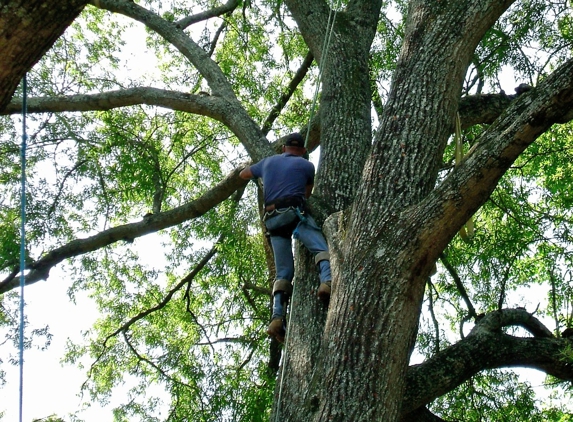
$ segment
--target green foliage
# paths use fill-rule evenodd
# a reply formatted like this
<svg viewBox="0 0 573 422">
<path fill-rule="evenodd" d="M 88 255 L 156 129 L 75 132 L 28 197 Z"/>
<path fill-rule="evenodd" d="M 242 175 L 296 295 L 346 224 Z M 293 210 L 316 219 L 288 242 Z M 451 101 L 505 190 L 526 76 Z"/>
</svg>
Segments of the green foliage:
<svg viewBox="0 0 573 422">
<path fill-rule="evenodd" d="M 245 280 L 262 280 L 261 269 L 248 264 L 259 261 L 252 254 L 259 243 L 255 239 L 235 236 L 228 243 L 224 240 L 218 245 L 216 256 L 197 277 L 178 289 L 171 300 L 159 309 L 137 321 L 113 337 L 108 336 L 127 321 L 155 307 L 182 278 L 168 273 L 163 275 L 147 270 L 135 263 L 136 257 L 127 250 L 121 250 L 121 261 L 109 253 L 96 261 L 100 270 L 99 277 L 81 281 L 83 287 L 87 283 L 93 286 L 93 295 L 102 313 L 102 317 L 89 335 L 92 339 L 90 347 L 76 345 L 71 347 L 66 360 L 73 363 L 88 351 L 96 363 L 90 368 L 92 378 L 85 387 L 93 399 L 106 400 L 114 387 L 122 384 L 125 374 L 131 375 L 136 383 L 130 389 L 130 402 L 116 410 L 115 420 L 130 420 L 138 416 L 145 419 L 156 411 L 165 395 L 145 397 L 150 385 L 158 385 L 171 399 L 172 406 L 168 420 L 185 420 L 186 415 L 194 414 L 194 420 L 214 421 L 225 420 L 248 421 L 269 411 L 273 381 L 268 378 L 265 357 L 264 328 L 267 314 L 260 311 L 268 305 L 261 297 L 248 297 L 241 287 Z M 192 268 L 204 255 L 206 250 L 184 251 L 186 244 L 174 246 L 175 251 L 182 248 L 175 261 L 186 261 Z M 236 224 L 237 219 L 232 219 L 223 224 Z M 211 222 L 203 221 L 203 226 L 209 226 Z M 234 229 L 222 226 L 223 231 Z"/>
<path fill-rule="evenodd" d="M 566 3 L 552 3 L 541 0 L 529 0 L 512 6 L 502 17 L 487 33 L 476 50 L 472 68 L 467 76 L 465 89 L 468 93 L 474 89 L 479 93 L 483 92 L 483 88 L 494 89 L 499 89 L 499 75 L 504 66 L 510 66 L 518 83 L 524 82 L 534 86 L 540 76 L 547 74 L 550 70 L 549 63 L 555 64 L 566 58 L 570 51 L 570 42 L 563 32 L 563 25 L 568 21 L 570 12 Z"/>
<path fill-rule="evenodd" d="M 20 234 L 18 224 L 20 220 L 13 212 L 12 210 L 7 210 L 5 214 L 0 216 L 0 270 L 16 266 L 19 261 L 20 247 Z"/>
<path fill-rule="evenodd" d="M 544 421 L 542 414 L 536 407 L 533 391 L 529 385 L 519 382 L 515 375 L 498 371 L 489 371 L 474 377 L 453 391 L 435 401 L 432 405 L 432 410 L 447 420 L 461 420 L 469 422 L 480 421 L 526 421 L 539 422 Z M 498 393 L 503 390 L 503 394 Z"/>
<path fill-rule="evenodd" d="M 474 217 L 477 232 L 469 244 L 456 236 L 446 251 L 445 258 L 455 272 L 444 269 L 432 278 L 431 287 L 432 302 L 428 302 L 434 318 L 422 318 L 418 342 L 419 353 L 430 355 L 436 352 L 436 344 L 442 349 L 470 331 L 473 317 L 453 277 L 458 277 L 476 313 L 489 312 L 500 308 L 521 306 L 554 323 L 556 333 L 573 323 L 573 290 L 570 267 L 572 263 L 571 234 L 573 219 L 571 212 L 570 186 L 573 181 L 573 172 L 571 167 L 573 138 L 570 124 L 552 128 L 525 152 L 501 181 L 489 199 Z M 441 398 L 435 403 L 436 409 L 445 419 L 476 420 L 560 420 L 545 418 L 552 410 L 541 408 L 526 385 L 520 383 L 509 374 L 493 373 L 483 378 L 475 377 L 451 396 Z M 525 289 L 532 289 L 538 293 L 524 297 Z M 503 397 L 495 392 L 504 390 Z M 468 133 L 466 138 L 471 140 L 472 134 Z"/>
</svg>

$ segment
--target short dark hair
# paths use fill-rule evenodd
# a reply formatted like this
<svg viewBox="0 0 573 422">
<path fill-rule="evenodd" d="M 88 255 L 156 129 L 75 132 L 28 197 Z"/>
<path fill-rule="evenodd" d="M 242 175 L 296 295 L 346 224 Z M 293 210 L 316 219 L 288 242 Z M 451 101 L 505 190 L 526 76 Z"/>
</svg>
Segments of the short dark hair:
<svg viewBox="0 0 573 422">
<path fill-rule="evenodd" d="M 284 144 L 284 146 L 305 148 L 305 143 L 304 139 L 300 133 L 296 132 L 286 136 Z"/>
</svg>

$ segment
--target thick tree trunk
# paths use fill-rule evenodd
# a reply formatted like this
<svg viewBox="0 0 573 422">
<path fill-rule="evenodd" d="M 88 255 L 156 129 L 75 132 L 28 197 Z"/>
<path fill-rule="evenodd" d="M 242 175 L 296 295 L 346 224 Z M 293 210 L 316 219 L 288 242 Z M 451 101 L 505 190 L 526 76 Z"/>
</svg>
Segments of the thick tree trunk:
<svg viewBox="0 0 573 422">
<path fill-rule="evenodd" d="M 313 299 L 309 276 L 299 280 L 301 297 L 295 299 L 285 371 L 277 407 L 282 421 L 394 421 L 400 418 L 409 358 L 416 334 L 425 282 L 440 250 L 431 250 L 431 242 L 420 248 L 419 233 L 411 229 L 419 226 L 423 213 L 411 217 L 417 220 L 402 218 L 404 208 L 417 203 L 429 193 L 435 184 L 438 170 L 458 105 L 463 77 L 474 49 L 485 32 L 512 2 L 447 2 L 443 5 L 428 1 L 410 2 L 407 32 L 379 132 L 366 163 L 360 158 L 372 139 L 364 122 L 369 120 L 370 92 L 364 68 L 364 53 L 370 46 L 371 38 L 364 36 L 371 22 L 354 10 L 355 15 L 341 15 L 343 26 L 336 28 L 331 46 L 337 58 L 326 68 L 321 99 L 322 155 L 327 156 L 330 167 L 319 169 L 318 192 L 337 212 L 353 204 L 351 210 L 339 213 L 328 229 L 333 268 L 333 294 L 323 330 Z M 306 9 L 295 1 L 288 3 L 311 50 L 318 11 Z M 304 16 L 312 16 L 315 24 L 305 26 Z M 364 25 L 361 32 L 351 25 L 357 21 Z M 312 51 L 316 58 L 322 54 Z M 301 270 L 310 270 L 309 264 Z"/>
<path fill-rule="evenodd" d="M 20 81 L 28 70 L 35 64 L 78 15 L 89 0 L 9 0 L 0 2 L 0 111 L 8 104 Z"/>
<path fill-rule="evenodd" d="M 359 177 L 371 146 L 371 131 L 370 110 L 371 98 L 368 67 L 369 48 L 374 36 L 381 1 L 370 2 L 360 11 L 339 12 L 334 19 L 335 25 L 331 35 L 326 25 L 329 12 L 324 3 L 302 0 L 287 2 L 304 34 L 307 43 L 322 68 L 323 78 L 320 109 L 321 133 L 321 156 L 314 193 L 313 212 L 318 221 L 322 222 L 327 214 L 350 207 L 357 189 Z M 282 421 L 292 421 L 313 420 L 316 404 L 313 394 L 320 387 L 320 382 L 314 375 L 321 366 L 322 357 L 319 352 L 327 308 L 316 299 L 318 280 L 313 259 L 306 251 L 299 247 L 294 293 L 290 308 L 291 323 L 289 327 L 288 342 L 277 388 L 273 421 L 277 417 Z M 326 53 L 321 50 L 325 37 L 330 37 L 330 44 Z M 332 255 L 332 268 L 337 269 Z"/>
</svg>

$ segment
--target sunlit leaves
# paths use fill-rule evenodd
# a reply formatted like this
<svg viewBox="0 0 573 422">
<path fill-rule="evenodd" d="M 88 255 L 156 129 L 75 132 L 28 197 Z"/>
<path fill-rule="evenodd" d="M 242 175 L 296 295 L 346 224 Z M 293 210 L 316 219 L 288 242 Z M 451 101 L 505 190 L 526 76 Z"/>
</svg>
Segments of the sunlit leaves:
<svg viewBox="0 0 573 422">
<path fill-rule="evenodd" d="M 561 34 L 562 20 L 566 21 L 569 11 L 565 2 L 548 2 L 540 0 L 531 0 L 514 4 L 487 33 L 476 50 L 473 65 L 467 76 L 465 91 L 470 92 L 475 89 L 479 93 L 493 89 L 499 89 L 500 79 L 500 73 L 504 66 L 509 66 L 513 69 L 514 77 L 517 81 L 535 85 L 540 75 L 550 71 L 550 64 L 554 66 L 571 50 L 571 42 L 565 40 Z"/>
<path fill-rule="evenodd" d="M 533 391 L 529 385 L 520 383 L 515 375 L 498 371 L 489 371 L 489 372 L 475 376 L 452 392 L 438 399 L 432 406 L 432 410 L 437 411 L 447 420 L 461 420 L 469 422 L 506 420 L 511 421 L 545 421 L 540 412 L 536 407 Z M 498 394 L 501 390 L 504 394 Z"/>
<path fill-rule="evenodd" d="M 426 302 L 436 318 L 422 318 L 418 346 L 423 353 L 432 354 L 437 343 L 443 345 L 456 341 L 471 329 L 475 315 L 471 315 L 464 296 L 470 301 L 478 314 L 506 307 L 523 307 L 545 319 L 557 334 L 573 323 L 573 302 L 571 233 L 573 229 L 571 189 L 573 178 L 571 149 L 573 145 L 571 125 L 555 126 L 527 150 L 504 177 L 489 199 L 474 217 L 476 228 L 475 236 L 468 242 L 456 236 L 446 251 L 444 259 L 452 268 L 439 267 L 443 270 L 432 278 Z M 500 420 L 507 416 L 511 420 L 543 420 L 541 406 L 533 401 L 532 391 L 509 375 L 492 374 L 491 378 L 475 378 L 446 398 L 439 399 L 435 404 L 445 419 L 480 420 Z M 496 382 L 511 383 L 502 389 L 508 392 L 508 396 L 498 397 L 494 394 Z M 456 277 L 463 286 L 463 292 L 456 283 Z M 537 293 L 525 296 L 526 291 Z"/>
</svg>

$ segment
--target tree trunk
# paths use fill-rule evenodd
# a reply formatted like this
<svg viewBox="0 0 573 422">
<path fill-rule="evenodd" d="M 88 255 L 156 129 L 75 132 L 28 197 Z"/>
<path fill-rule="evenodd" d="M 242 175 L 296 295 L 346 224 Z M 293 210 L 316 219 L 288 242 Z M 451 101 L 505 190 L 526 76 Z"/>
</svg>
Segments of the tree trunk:
<svg viewBox="0 0 573 422">
<path fill-rule="evenodd" d="M 394 421 L 400 418 L 408 362 L 416 334 L 425 283 L 440 251 L 429 241 L 420 239 L 419 228 L 426 217 L 422 211 L 405 218 L 404 210 L 422 200 L 434 187 L 442 157 L 458 107 L 462 81 L 473 51 L 485 32 L 512 2 L 447 2 L 443 6 L 427 0 L 410 2 L 407 32 L 378 135 L 370 150 L 370 114 L 370 93 L 364 56 L 370 45 L 376 19 L 371 20 L 356 10 L 338 14 L 341 24 L 335 27 L 331 47 L 336 57 L 325 69 L 321 102 L 321 154 L 328 157 L 329 167 L 319 168 L 317 184 L 321 198 L 339 212 L 327 224 L 333 271 L 333 293 L 323 329 L 322 316 L 313 295 L 312 266 L 308 258 L 298 265 L 305 277 L 297 277 L 297 291 L 291 311 L 290 339 L 286 351 L 286 365 L 275 408 L 281 421 Z M 306 8 L 297 2 L 287 2 L 310 48 L 318 43 L 313 38 L 319 11 Z M 367 148 L 370 154 L 364 165 L 363 153 Z M 372 15 L 372 9 L 360 12 Z M 324 56 L 313 50 L 316 58 Z M 312 16 L 313 24 L 305 21 Z"/>
<path fill-rule="evenodd" d="M 77 16 L 89 0 L 4 0 L 0 5 L 0 110 L 4 109 L 9 102 L 19 83 L 25 74 L 43 55 L 53 44 Z"/>
</svg>

